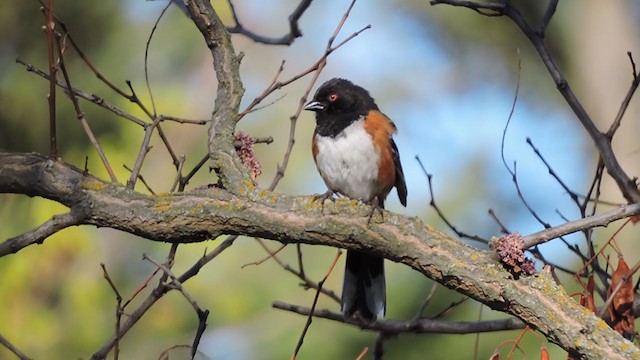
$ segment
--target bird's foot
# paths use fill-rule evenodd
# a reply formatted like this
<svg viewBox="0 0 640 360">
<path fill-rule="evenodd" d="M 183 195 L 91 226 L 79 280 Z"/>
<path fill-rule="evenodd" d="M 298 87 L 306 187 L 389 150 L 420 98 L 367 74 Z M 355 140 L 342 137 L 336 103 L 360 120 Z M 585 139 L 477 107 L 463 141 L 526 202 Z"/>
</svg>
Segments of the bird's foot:
<svg viewBox="0 0 640 360">
<path fill-rule="evenodd" d="M 321 212 L 324 212 L 324 202 L 328 199 L 330 199 L 335 204 L 335 200 L 334 196 L 335 192 L 333 190 L 329 189 L 324 193 L 318 195 L 314 195 L 313 200 L 314 202 L 319 200 L 321 204 Z"/>
<path fill-rule="evenodd" d="M 377 197 L 372 200 L 371 201 L 366 203 L 367 205 L 371 206 L 371 211 L 369 214 L 368 218 L 367 225 L 370 225 L 372 218 L 376 211 L 377 210 L 378 210 L 382 219 L 383 222 L 384 220 L 384 207 L 380 206 L 378 198 Z"/>
</svg>

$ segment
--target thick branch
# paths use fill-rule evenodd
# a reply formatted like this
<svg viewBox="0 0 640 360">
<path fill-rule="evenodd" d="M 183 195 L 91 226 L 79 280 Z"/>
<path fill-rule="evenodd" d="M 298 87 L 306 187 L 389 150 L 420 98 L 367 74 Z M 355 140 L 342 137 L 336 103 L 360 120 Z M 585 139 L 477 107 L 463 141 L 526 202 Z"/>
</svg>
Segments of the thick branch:
<svg viewBox="0 0 640 360">
<path fill-rule="evenodd" d="M 514 315 L 545 334 L 548 338 L 573 353 L 588 358 L 620 359 L 640 356 L 640 350 L 617 334 L 600 319 L 587 312 L 567 295 L 547 273 L 515 280 L 487 251 L 472 248 L 423 224 L 417 219 L 386 212 L 382 224 L 378 216 L 368 225 L 370 209 L 353 200 L 341 199 L 322 207 L 310 197 L 288 196 L 246 186 L 240 188 L 240 197 L 221 189 L 162 196 L 147 196 L 84 174 L 81 170 L 60 162 L 49 162 L 43 155 L 0 153 L 0 193 L 15 193 L 52 199 L 72 208 L 80 207 L 84 213 L 83 224 L 114 228 L 154 240 L 178 243 L 200 241 L 224 234 L 255 236 L 287 243 L 303 243 L 366 251 L 409 266 L 435 281 L 481 302 L 493 309 Z"/>
<path fill-rule="evenodd" d="M 248 172 L 236 154 L 234 146 L 234 133 L 240 104 L 244 91 L 239 71 L 241 56 L 236 55 L 231 40 L 230 34 L 214 10 L 209 0 L 188 0 L 187 6 L 192 19 L 202 34 L 213 58 L 213 65 L 218 82 L 217 93 L 208 136 L 209 154 L 212 162 L 212 166 L 220 178 L 223 187 L 233 193 L 237 194 L 241 187 L 251 182 Z"/>
</svg>

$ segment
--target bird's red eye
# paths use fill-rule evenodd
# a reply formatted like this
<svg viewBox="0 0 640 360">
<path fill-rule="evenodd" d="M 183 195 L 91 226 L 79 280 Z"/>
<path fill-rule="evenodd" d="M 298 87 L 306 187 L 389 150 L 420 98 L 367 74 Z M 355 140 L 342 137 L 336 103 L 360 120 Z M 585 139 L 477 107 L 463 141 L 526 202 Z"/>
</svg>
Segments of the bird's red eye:
<svg viewBox="0 0 640 360">
<path fill-rule="evenodd" d="M 329 94 L 328 100 L 331 102 L 335 102 L 337 100 L 338 96 L 337 94 L 333 93 L 330 96 Z"/>
</svg>

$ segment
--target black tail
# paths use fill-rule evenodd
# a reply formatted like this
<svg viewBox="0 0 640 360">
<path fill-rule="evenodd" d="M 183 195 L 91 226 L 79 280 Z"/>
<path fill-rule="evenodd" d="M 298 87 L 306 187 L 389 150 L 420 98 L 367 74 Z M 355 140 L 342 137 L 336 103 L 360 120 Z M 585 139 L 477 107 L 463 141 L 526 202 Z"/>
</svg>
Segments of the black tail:
<svg viewBox="0 0 640 360">
<path fill-rule="evenodd" d="M 364 319 L 374 321 L 383 317 L 386 309 L 386 290 L 384 270 L 384 258 L 370 255 L 360 252 L 348 250 L 347 253 L 346 264 L 343 285 L 341 306 L 343 315 L 347 317 L 357 314 Z"/>
</svg>

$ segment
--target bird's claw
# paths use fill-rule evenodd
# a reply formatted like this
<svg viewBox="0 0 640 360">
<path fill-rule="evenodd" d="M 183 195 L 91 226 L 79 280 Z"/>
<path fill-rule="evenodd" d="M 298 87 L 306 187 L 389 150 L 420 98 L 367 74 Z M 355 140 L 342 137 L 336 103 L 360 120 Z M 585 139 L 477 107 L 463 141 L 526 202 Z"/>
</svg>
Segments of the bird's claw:
<svg viewBox="0 0 640 360">
<path fill-rule="evenodd" d="M 325 192 L 326 193 L 315 195 L 313 196 L 313 200 L 314 202 L 319 200 L 321 203 L 321 211 L 324 212 L 324 202 L 328 199 L 330 199 L 334 204 L 336 199 L 332 196 L 336 193 L 330 189 Z"/>
<path fill-rule="evenodd" d="M 384 220 L 384 208 L 380 205 L 377 197 L 371 201 L 366 203 L 367 205 L 371 206 L 371 211 L 369 214 L 367 224 L 369 226 L 371 222 L 373 216 L 377 209 L 380 213 L 380 215 L 382 219 L 383 222 Z"/>
</svg>

